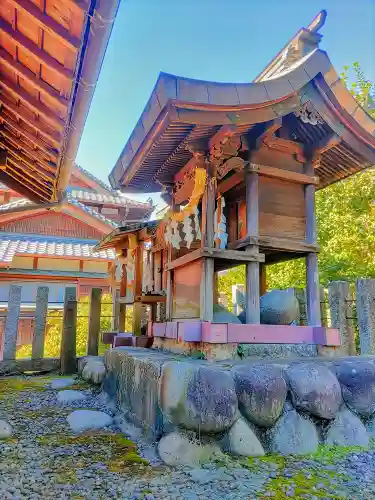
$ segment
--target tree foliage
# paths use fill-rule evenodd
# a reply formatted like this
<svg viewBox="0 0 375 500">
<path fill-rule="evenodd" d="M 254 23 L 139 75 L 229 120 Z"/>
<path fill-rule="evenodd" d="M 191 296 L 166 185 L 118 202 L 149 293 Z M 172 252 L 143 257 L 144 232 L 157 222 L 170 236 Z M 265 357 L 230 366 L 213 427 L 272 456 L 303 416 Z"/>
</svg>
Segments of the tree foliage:
<svg viewBox="0 0 375 500">
<path fill-rule="evenodd" d="M 358 277 L 375 277 L 375 167 L 367 170 L 319 191 L 316 196 L 317 234 L 321 251 L 319 255 L 319 268 L 321 284 L 326 285 L 328 281 L 342 279 L 351 281 Z M 303 258 L 278 264 L 267 266 L 267 282 L 268 288 L 305 287 L 305 263 Z M 359 104 L 371 115 L 375 118 L 374 99 L 375 85 L 366 79 L 358 63 L 354 63 L 351 68 L 345 67 L 341 77 Z M 232 284 L 244 283 L 245 277 L 244 265 L 229 271 L 219 279 L 220 289 L 230 297 Z"/>
</svg>

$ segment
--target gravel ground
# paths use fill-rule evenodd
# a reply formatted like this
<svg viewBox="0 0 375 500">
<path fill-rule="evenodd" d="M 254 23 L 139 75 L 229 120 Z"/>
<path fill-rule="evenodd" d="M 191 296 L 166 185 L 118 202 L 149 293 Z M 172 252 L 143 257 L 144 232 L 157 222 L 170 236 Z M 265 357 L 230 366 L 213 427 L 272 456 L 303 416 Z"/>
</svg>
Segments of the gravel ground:
<svg viewBox="0 0 375 500">
<path fill-rule="evenodd" d="M 115 427 L 77 436 L 70 432 L 66 417 L 73 409 L 84 408 L 101 410 L 114 415 L 97 390 L 79 382 L 73 389 L 83 390 L 88 396 L 87 400 L 67 406 L 58 405 L 55 391 L 48 388 L 52 377 L 7 377 L 0 380 L 0 419 L 5 419 L 12 425 L 14 432 L 12 437 L 0 442 L 0 499 L 29 499 L 91 499 L 198 500 L 274 498 L 339 499 L 375 499 L 375 451 L 364 451 L 349 449 L 320 450 L 314 456 L 306 458 L 269 456 L 261 459 L 237 460 L 229 459 L 222 463 L 208 464 L 201 469 L 177 468 L 168 468 L 159 463 L 152 447 L 141 440 L 130 426 L 127 434 L 137 439 L 137 446 Z"/>
</svg>

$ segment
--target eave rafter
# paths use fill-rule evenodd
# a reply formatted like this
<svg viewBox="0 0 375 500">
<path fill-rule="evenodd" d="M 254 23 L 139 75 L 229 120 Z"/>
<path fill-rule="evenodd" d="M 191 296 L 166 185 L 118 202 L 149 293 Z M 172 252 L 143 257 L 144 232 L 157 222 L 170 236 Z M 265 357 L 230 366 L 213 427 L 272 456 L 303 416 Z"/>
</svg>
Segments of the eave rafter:
<svg viewBox="0 0 375 500">
<path fill-rule="evenodd" d="M 33 97 L 27 92 L 7 79 L 2 78 L 1 82 L 1 86 L 5 88 L 9 92 L 25 103 L 34 110 L 37 114 L 42 116 L 54 129 L 61 131 L 64 129 L 64 121 L 59 117 L 48 107 L 43 104 L 37 99 Z"/>
<path fill-rule="evenodd" d="M 28 125 L 34 129 L 37 133 L 43 136 L 52 144 L 57 148 L 61 147 L 60 146 L 61 137 L 59 133 L 53 130 L 47 131 L 45 127 L 29 113 L 28 114 L 26 110 L 22 109 L 3 95 L 0 95 L 0 103 L 2 103 L 5 108 L 10 110 L 17 118 L 23 121 Z M 18 129 L 18 123 L 7 115 L 1 113 L 0 117 L 12 127 Z M 36 135 L 34 139 L 37 139 Z"/>
<path fill-rule="evenodd" d="M 19 32 L 14 30 L 12 26 L 3 19 L 0 18 L 0 31 L 14 43 L 19 48 L 23 49 L 32 55 L 36 59 L 51 70 L 57 73 L 61 77 L 70 82 L 75 78 L 73 72 L 61 65 L 57 60 L 41 49 L 28 38 Z"/>
<path fill-rule="evenodd" d="M 35 23 L 45 31 L 56 38 L 68 48 L 76 52 L 80 49 L 80 41 L 69 34 L 71 33 L 49 16 L 45 14 L 31 2 L 27 0 L 8 0 L 8 2 L 12 3 L 17 10 L 22 12 L 31 17 Z"/>
<path fill-rule="evenodd" d="M 0 135 L 4 137 L 8 141 L 13 144 L 16 148 L 22 150 L 37 161 L 46 166 L 47 170 L 49 170 L 54 173 L 56 168 L 56 163 L 50 161 L 51 155 L 47 155 L 43 150 L 39 149 L 33 149 L 29 144 L 25 143 L 22 136 L 16 136 L 4 128 L 4 127 L 0 127 Z"/>
<path fill-rule="evenodd" d="M 22 78 L 34 87 L 40 92 L 44 94 L 65 114 L 67 110 L 69 104 L 67 100 L 60 96 L 60 94 L 49 85 L 42 80 L 36 77 L 36 75 L 22 64 L 12 58 L 12 57 L 7 51 L 0 47 L 0 63 L 6 66 L 8 70 L 12 71 L 18 76 Z"/>
</svg>

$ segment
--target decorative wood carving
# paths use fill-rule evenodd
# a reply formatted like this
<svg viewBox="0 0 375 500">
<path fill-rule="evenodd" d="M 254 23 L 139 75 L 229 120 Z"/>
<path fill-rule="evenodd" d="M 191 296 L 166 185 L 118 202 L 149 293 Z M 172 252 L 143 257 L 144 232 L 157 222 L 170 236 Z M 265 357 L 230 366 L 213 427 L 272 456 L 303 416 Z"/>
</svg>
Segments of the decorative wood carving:
<svg viewBox="0 0 375 500">
<path fill-rule="evenodd" d="M 237 171 L 241 171 L 243 170 L 246 163 L 241 157 L 235 156 L 226 161 L 220 166 L 217 169 L 217 179 L 219 180 L 225 177 L 229 172 L 233 170 Z"/>
<path fill-rule="evenodd" d="M 305 163 L 306 159 L 304 155 L 303 145 L 297 143 L 293 141 L 280 138 L 275 136 L 269 137 L 268 136 L 263 139 L 263 144 L 270 149 L 272 149 L 284 153 L 290 154 L 295 157 L 295 159 L 301 163 Z"/>
<path fill-rule="evenodd" d="M 188 163 L 191 165 L 184 174 L 182 178 L 175 181 L 174 188 L 174 200 L 176 204 L 180 204 L 189 199 L 193 192 L 195 182 L 196 168 L 207 168 L 207 163 L 206 154 L 201 151 L 192 151 L 193 157 Z"/>
<path fill-rule="evenodd" d="M 215 213 L 215 246 L 221 249 L 225 249 L 228 241 L 228 237 L 226 219 L 224 212 L 225 205 L 226 205 L 224 197 L 220 196 L 217 201 L 217 207 Z"/>
<path fill-rule="evenodd" d="M 314 125 L 314 126 L 318 124 L 322 124 L 325 122 L 324 121 L 318 112 L 313 106 L 314 105 L 310 102 L 312 101 L 307 101 L 301 108 L 293 113 L 304 123 Z"/>
</svg>

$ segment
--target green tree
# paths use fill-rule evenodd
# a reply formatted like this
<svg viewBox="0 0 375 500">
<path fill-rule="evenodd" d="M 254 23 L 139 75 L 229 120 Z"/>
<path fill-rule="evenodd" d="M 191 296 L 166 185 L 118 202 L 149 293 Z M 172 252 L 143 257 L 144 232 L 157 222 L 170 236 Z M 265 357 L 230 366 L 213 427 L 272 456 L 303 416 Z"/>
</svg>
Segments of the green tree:
<svg viewBox="0 0 375 500">
<path fill-rule="evenodd" d="M 374 167 L 334 184 L 318 192 L 316 196 L 316 206 L 318 241 L 321 247 L 319 259 L 320 282 L 325 285 L 329 281 L 338 279 L 353 280 L 357 277 L 375 277 L 375 169 Z M 270 288 L 305 287 L 305 267 L 304 258 L 283 263 L 267 266 L 267 283 Z M 371 115 L 375 118 L 374 100 L 375 85 L 366 79 L 358 63 L 354 63 L 351 68 L 345 67 L 341 77 L 359 104 Z M 229 297 L 231 293 L 231 285 L 237 283 L 244 283 L 245 276 L 244 265 L 231 270 L 224 276 L 220 277 L 219 284 L 221 291 L 225 292 Z"/>
</svg>

